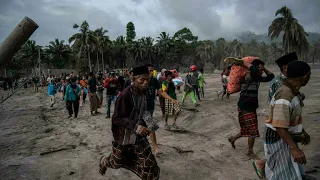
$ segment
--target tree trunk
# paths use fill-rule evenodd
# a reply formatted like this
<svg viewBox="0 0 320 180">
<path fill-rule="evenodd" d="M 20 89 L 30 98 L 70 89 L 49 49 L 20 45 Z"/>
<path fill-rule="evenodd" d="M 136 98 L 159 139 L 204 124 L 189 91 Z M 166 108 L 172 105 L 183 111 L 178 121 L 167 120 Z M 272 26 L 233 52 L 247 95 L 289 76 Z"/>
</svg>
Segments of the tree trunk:
<svg viewBox="0 0 320 180">
<path fill-rule="evenodd" d="M 3 65 L 4 61 L 9 62 L 15 54 L 21 47 L 30 37 L 39 26 L 32 20 L 28 17 L 24 17 L 24 18 L 3 42 L 0 47 L 0 64 Z"/>
<path fill-rule="evenodd" d="M 101 55 L 102 59 L 102 68 L 103 74 L 105 70 L 104 59 L 104 53 L 102 51 Z"/>
<path fill-rule="evenodd" d="M 96 56 L 97 56 L 96 64 L 97 62 L 97 71 L 101 70 L 100 69 L 99 60 L 99 53 L 98 51 Z"/>
<path fill-rule="evenodd" d="M 90 55 L 90 51 L 88 49 L 87 55 L 88 53 L 88 57 L 89 69 L 91 73 L 92 71 L 92 67 Z"/>
</svg>

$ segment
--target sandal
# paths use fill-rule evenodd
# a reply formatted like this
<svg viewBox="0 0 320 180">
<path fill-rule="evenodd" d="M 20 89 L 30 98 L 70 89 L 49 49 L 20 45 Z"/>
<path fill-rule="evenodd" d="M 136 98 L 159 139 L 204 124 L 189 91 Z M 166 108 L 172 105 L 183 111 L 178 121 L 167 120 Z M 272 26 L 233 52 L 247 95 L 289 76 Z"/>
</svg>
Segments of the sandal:
<svg viewBox="0 0 320 180">
<path fill-rule="evenodd" d="M 99 172 L 102 176 L 103 175 L 105 174 L 107 170 L 107 166 L 106 165 L 104 160 L 103 162 L 104 158 L 107 158 L 105 156 L 101 156 L 99 160 Z"/>
<path fill-rule="evenodd" d="M 255 163 L 255 161 L 253 161 L 252 164 L 258 177 L 261 179 L 265 179 L 265 175 L 263 171 L 262 173 L 257 167 Z"/>
</svg>

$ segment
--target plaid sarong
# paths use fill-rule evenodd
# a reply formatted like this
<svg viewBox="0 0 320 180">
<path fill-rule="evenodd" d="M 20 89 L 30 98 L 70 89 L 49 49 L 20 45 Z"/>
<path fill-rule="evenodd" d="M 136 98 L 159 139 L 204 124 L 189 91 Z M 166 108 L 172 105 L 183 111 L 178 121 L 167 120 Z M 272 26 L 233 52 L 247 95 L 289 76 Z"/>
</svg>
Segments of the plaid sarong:
<svg viewBox="0 0 320 180">
<path fill-rule="evenodd" d="M 241 136 L 244 137 L 251 137 L 253 138 L 260 137 L 258 126 L 258 123 L 257 116 L 256 112 L 249 112 L 242 110 L 239 107 L 238 110 L 238 116 L 241 129 Z"/>
<path fill-rule="evenodd" d="M 172 103 L 170 100 L 166 99 L 165 100 L 165 114 L 172 115 L 178 115 L 181 111 L 180 105 Z"/>
<path fill-rule="evenodd" d="M 139 177 L 143 180 L 155 180 L 159 179 L 160 169 L 157 164 L 155 157 L 152 152 L 149 142 L 146 138 L 138 139 L 134 145 L 118 145 L 117 143 L 113 142 L 112 152 L 109 157 L 105 159 L 107 167 L 114 169 L 124 168 L 129 170 L 135 173 Z"/>
</svg>

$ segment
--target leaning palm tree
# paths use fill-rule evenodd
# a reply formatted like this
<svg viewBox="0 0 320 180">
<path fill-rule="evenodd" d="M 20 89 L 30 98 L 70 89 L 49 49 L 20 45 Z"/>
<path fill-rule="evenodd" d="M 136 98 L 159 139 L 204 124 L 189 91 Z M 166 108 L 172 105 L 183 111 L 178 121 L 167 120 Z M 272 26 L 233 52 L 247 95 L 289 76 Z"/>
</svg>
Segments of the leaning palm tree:
<svg viewBox="0 0 320 180">
<path fill-rule="evenodd" d="M 93 32 L 89 30 L 89 24 L 86 22 L 88 21 L 83 21 L 80 27 L 79 32 L 73 35 L 69 38 L 69 43 L 73 43 L 72 47 L 77 50 L 79 51 L 78 57 L 80 60 L 81 55 L 87 55 L 89 66 L 90 71 L 92 71 L 92 66 L 90 56 L 90 50 L 92 47 L 92 46 L 96 40 L 96 39 Z M 73 28 L 78 30 L 79 26 L 80 25 L 74 24 Z"/>
<path fill-rule="evenodd" d="M 309 46 L 308 42 L 306 38 L 308 35 L 304 30 L 304 28 L 299 24 L 297 19 L 293 17 L 291 10 L 288 7 L 284 6 L 283 7 L 276 11 L 275 17 L 276 16 L 280 15 L 281 16 L 273 20 L 272 24 L 269 26 L 268 35 L 271 39 L 273 39 L 277 38 L 282 34 L 283 34 L 282 41 L 286 53 L 289 53 L 291 51 L 296 51 L 301 54 L 304 53 L 308 52 Z"/>
</svg>

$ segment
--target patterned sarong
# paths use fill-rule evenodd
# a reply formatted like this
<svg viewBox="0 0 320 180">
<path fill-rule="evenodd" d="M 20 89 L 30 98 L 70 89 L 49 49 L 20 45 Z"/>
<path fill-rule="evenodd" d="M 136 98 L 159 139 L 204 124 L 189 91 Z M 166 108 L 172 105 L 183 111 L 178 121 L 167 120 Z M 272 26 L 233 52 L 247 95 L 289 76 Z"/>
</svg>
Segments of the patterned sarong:
<svg viewBox="0 0 320 180">
<path fill-rule="evenodd" d="M 239 108 L 238 107 L 238 112 L 239 112 L 238 116 L 241 129 L 241 136 L 244 137 L 249 137 L 253 138 L 260 137 L 258 126 L 258 123 L 257 116 L 256 112 L 249 112 L 242 110 Z"/>
<path fill-rule="evenodd" d="M 181 111 L 181 109 L 179 105 L 178 104 L 174 104 L 174 103 L 167 99 L 165 99 L 165 114 L 172 115 L 178 115 Z"/>
<path fill-rule="evenodd" d="M 274 179 L 303 180 L 302 176 L 304 175 L 304 170 L 303 165 L 301 165 L 295 162 L 291 154 L 289 145 L 281 138 L 280 137 L 277 132 L 267 127 L 266 126 L 265 133 L 264 144 L 264 148 L 266 160 L 265 170 L 266 178 L 269 180 Z"/>
<path fill-rule="evenodd" d="M 98 98 L 96 94 L 97 93 L 91 93 L 93 94 L 89 96 L 90 104 L 90 111 L 92 112 L 93 111 L 97 111 L 98 107 Z"/>
<path fill-rule="evenodd" d="M 145 137 L 136 141 L 135 145 L 119 145 L 113 142 L 112 152 L 108 158 L 105 158 L 107 167 L 114 169 L 123 168 L 127 169 L 133 172 L 143 180 L 155 180 L 159 179 L 160 169 L 157 164 L 155 157 L 152 152 L 149 142 Z"/>
</svg>

